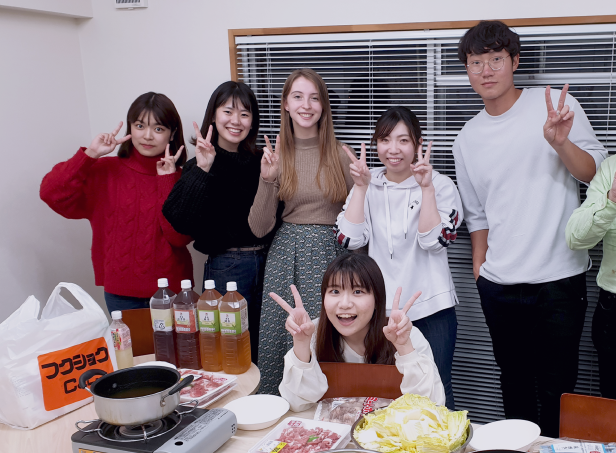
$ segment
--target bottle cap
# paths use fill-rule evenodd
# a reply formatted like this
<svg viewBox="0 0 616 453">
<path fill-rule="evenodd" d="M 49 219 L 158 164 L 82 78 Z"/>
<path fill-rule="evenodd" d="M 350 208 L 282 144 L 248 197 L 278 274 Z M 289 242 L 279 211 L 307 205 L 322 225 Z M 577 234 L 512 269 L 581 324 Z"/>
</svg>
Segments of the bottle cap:
<svg viewBox="0 0 616 453">
<path fill-rule="evenodd" d="M 161 278 L 159 279 L 158 280 L 158 287 L 161 288 L 168 287 L 168 279 L 166 278 Z"/>
<path fill-rule="evenodd" d="M 213 280 L 206 280 L 204 283 L 205 290 L 206 289 L 214 289 L 215 287 L 215 281 Z"/>
<path fill-rule="evenodd" d="M 227 291 L 235 291 L 237 290 L 237 286 L 236 282 L 227 282 L 227 287 L 226 285 Z"/>
<path fill-rule="evenodd" d="M 113 320 L 117 320 L 122 319 L 122 311 L 112 311 L 111 314 L 111 316 Z"/>
<path fill-rule="evenodd" d="M 184 289 L 192 289 L 192 281 L 190 280 L 182 280 L 181 283 L 181 288 Z"/>
</svg>

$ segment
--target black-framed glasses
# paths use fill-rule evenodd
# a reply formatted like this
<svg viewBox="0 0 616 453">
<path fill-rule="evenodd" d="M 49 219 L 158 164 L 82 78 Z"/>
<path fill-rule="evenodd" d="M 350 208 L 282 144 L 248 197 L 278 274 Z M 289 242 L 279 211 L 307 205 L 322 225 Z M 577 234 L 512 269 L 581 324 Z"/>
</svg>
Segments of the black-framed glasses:
<svg viewBox="0 0 616 453">
<path fill-rule="evenodd" d="M 504 66 L 505 61 L 510 55 L 505 56 L 497 56 L 489 59 L 488 62 L 489 67 L 494 71 L 501 70 Z M 483 72 L 485 65 L 484 61 L 478 60 L 474 60 L 467 63 L 467 67 L 470 72 L 474 74 L 479 74 Z"/>
</svg>

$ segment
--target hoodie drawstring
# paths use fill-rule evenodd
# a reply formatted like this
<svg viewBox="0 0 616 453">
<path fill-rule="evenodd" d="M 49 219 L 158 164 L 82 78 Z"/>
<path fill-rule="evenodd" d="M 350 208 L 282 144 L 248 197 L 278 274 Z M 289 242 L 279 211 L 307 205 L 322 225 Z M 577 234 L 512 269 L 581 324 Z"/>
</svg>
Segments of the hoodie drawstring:
<svg viewBox="0 0 616 453">
<path fill-rule="evenodd" d="M 393 243 L 391 231 L 391 222 L 389 202 L 388 195 L 388 191 L 387 182 L 383 181 L 385 201 L 386 213 L 386 221 L 388 240 L 388 247 L 390 254 L 391 259 L 393 259 Z"/>
<path fill-rule="evenodd" d="M 408 228 L 409 220 L 409 214 L 410 210 L 409 208 L 410 202 L 411 192 L 410 188 L 406 188 L 407 192 L 407 200 L 405 206 L 404 224 L 403 227 L 405 240 L 407 237 Z"/>
</svg>

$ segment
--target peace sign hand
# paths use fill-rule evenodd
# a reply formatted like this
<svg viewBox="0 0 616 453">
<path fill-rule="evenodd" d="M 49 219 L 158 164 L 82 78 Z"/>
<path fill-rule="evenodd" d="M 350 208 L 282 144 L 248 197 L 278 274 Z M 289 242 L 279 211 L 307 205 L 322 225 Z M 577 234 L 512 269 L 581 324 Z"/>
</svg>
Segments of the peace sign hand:
<svg viewBox="0 0 616 453">
<path fill-rule="evenodd" d="M 355 185 L 359 187 L 367 187 L 370 183 L 371 179 L 371 175 L 366 162 L 366 148 L 364 143 L 361 143 L 361 149 L 360 158 L 358 159 L 352 151 L 347 146 L 343 146 L 344 150 L 350 158 L 352 163 L 349 165 L 350 173 Z"/>
<path fill-rule="evenodd" d="M 117 140 L 116 137 L 120 130 L 124 122 L 120 122 L 116 129 L 115 129 L 110 133 L 103 133 L 96 136 L 84 153 L 91 157 L 97 159 L 112 152 L 116 147 L 116 146 L 125 142 L 131 139 L 131 135 L 130 134 Z"/>
<path fill-rule="evenodd" d="M 165 157 L 161 158 L 161 160 L 157 162 L 157 175 L 165 175 L 172 174 L 176 172 L 176 162 L 180 157 L 184 148 L 183 144 L 174 156 L 170 156 L 169 144 L 167 144 L 165 152 Z"/>
<path fill-rule="evenodd" d="M 208 131 L 206 138 L 204 139 L 196 122 L 193 122 L 193 126 L 196 134 L 196 147 L 195 151 L 197 164 L 200 168 L 207 172 L 210 170 L 216 156 L 216 152 L 214 147 L 211 143 L 211 139 L 213 130 L 213 125 L 210 125 Z"/>
<path fill-rule="evenodd" d="M 410 167 L 417 182 L 422 189 L 431 187 L 433 185 L 432 178 L 432 172 L 433 168 L 430 162 L 430 154 L 433 141 L 429 141 L 425 154 L 422 156 L 422 143 L 419 143 L 416 150 L 417 156 L 417 164 L 410 164 Z"/>
<path fill-rule="evenodd" d="M 421 294 L 421 291 L 416 292 L 407 302 L 401 310 L 398 308 L 402 290 L 400 286 L 396 292 L 394 297 L 391 314 L 390 315 L 388 325 L 383 327 L 383 331 L 386 337 L 397 349 L 406 346 L 410 343 L 410 334 L 412 327 L 412 323 L 406 314 Z M 414 349 L 411 344 L 411 350 L 404 353 L 410 352 Z M 402 356 L 404 354 L 399 350 Z"/>
<path fill-rule="evenodd" d="M 279 151 L 280 135 L 276 136 L 275 148 L 272 148 L 270 141 L 267 135 L 264 135 L 266 145 L 263 149 L 263 155 L 261 161 L 261 178 L 270 183 L 275 181 L 279 174 L 279 158 L 280 154 Z"/>
<path fill-rule="evenodd" d="M 567 140 L 573 124 L 574 113 L 567 104 L 565 106 L 566 95 L 569 87 L 566 83 L 561 92 L 558 104 L 557 110 L 554 109 L 550 92 L 550 86 L 546 86 L 545 96 L 548 116 L 543 128 L 545 138 L 552 147 L 558 147 L 563 145 Z"/>
<path fill-rule="evenodd" d="M 299 293 L 295 285 L 290 286 L 295 302 L 295 308 L 293 308 L 284 300 L 279 296 L 273 292 L 268 294 L 289 314 L 285 324 L 285 327 L 289 333 L 293 336 L 294 342 L 307 342 L 309 344 L 313 334 L 315 331 L 315 327 L 304 307 Z"/>
</svg>

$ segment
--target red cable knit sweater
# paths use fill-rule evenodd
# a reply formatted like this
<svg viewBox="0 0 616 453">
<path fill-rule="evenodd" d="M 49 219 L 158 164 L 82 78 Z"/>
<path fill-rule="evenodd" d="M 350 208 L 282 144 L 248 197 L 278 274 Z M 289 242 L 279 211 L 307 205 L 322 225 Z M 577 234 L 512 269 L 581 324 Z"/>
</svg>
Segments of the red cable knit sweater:
<svg viewBox="0 0 616 453">
<path fill-rule="evenodd" d="M 191 257 L 186 246 L 193 238 L 176 232 L 162 214 L 162 206 L 180 175 L 179 169 L 175 174 L 157 176 L 156 163 L 161 157 L 146 157 L 133 150 L 128 158 L 108 157 L 94 159 L 85 154 L 85 148 L 81 148 L 69 161 L 57 164 L 43 179 L 40 190 L 40 197 L 55 211 L 66 218 L 75 219 L 85 218 L 89 220 L 93 231 L 92 254 L 96 285 L 104 286 L 106 292 L 119 295 L 145 298 L 150 297 L 157 291 L 157 278 L 168 278 L 171 290 L 179 293 L 181 279 L 192 279 L 193 274 Z"/>
</svg>

